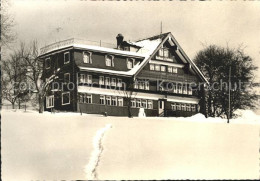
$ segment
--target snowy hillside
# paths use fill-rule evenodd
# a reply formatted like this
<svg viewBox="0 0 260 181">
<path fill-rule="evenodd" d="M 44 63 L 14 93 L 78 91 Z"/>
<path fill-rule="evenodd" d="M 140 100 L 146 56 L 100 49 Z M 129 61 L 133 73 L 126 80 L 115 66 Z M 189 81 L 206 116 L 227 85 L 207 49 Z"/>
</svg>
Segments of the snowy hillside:
<svg viewBox="0 0 260 181">
<path fill-rule="evenodd" d="M 205 118 L 199 114 L 189 118 L 138 118 L 106 117 L 74 113 L 59 113 L 53 114 L 47 113 L 41 114 L 31 111 L 25 113 L 22 111 L 2 110 L 2 177 L 4 181 L 27 180 L 37 180 L 108 179 L 259 179 L 259 138 L 260 118 L 251 111 L 240 111 L 240 117 L 227 124 L 225 120 L 218 118 Z"/>
</svg>

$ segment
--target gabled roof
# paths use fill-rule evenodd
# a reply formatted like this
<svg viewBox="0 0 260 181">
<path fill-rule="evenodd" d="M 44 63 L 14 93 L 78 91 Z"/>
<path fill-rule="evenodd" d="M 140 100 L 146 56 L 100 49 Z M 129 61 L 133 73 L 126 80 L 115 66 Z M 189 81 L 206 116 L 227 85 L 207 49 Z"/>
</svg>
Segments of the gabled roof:
<svg viewBox="0 0 260 181">
<path fill-rule="evenodd" d="M 200 77 L 201 79 L 207 83 L 209 83 L 203 74 L 195 64 L 186 54 L 177 41 L 171 33 L 172 32 L 168 32 L 163 34 L 150 37 L 146 39 L 138 40 L 137 43 L 149 40 L 152 41 L 156 40 L 161 39 L 161 43 L 154 49 L 152 54 L 148 57 L 146 57 L 144 61 L 141 63 L 140 67 L 136 72 L 134 75 L 135 77 L 142 69 L 156 53 L 167 40 L 169 40 L 173 42 L 177 47 L 177 50 L 175 51 L 179 51 L 181 56 L 189 63 L 190 63 L 191 66 Z"/>
</svg>

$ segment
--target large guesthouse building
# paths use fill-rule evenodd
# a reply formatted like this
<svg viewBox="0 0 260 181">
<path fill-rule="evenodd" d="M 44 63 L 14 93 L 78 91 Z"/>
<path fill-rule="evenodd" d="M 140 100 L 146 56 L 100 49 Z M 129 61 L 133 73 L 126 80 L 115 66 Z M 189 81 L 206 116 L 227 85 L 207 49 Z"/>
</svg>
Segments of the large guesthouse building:
<svg viewBox="0 0 260 181">
<path fill-rule="evenodd" d="M 55 110 L 87 113 L 92 114 L 106 114 L 112 116 L 138 116 L 140 109 L 144 110 L 146 116 L 190 116 L 198 112 L 204 113 L 204 85 L 207 81 L 196 65 L 191 61 L 170 32 L 136 41 L 125 41 L 123 36 L 119 33 L 116 38 L 117 45 L 113 46 L 99 42 L 93 42 L 76 39 L 70 39 L 52 44 L 42 48 L 39 58 L 43 60 L 44 72 L 43 70 L 42 80 L 51 83 L 47 92 L 44 107 L 46 111 Z"/>
</svg>

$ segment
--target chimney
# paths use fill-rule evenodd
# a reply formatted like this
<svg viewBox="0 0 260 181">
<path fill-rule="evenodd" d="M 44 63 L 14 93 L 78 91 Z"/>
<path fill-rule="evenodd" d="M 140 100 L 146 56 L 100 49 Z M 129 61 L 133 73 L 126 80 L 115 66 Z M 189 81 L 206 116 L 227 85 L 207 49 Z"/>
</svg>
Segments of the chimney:
<svg viewBox="0 0 260 181">
<path fill-rule="evenodd" d="M 117 49 L 120 49 L 120 45 L 122 44 L 124 38 L 122 34 L 118 34 L 116 38 L 117 40 Z"/>
</svg>

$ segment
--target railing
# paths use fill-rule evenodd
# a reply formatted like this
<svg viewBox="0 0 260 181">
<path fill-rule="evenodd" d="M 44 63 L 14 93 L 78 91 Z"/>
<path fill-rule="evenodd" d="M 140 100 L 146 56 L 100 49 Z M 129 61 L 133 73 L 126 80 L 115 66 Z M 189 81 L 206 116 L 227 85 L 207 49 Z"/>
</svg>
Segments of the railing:
<svg viewBox="0 0 260 181">
<path fill-rule="evenodd" d="M 80 44 L 96 46 L 110 48 L 116 48 L 116 45 L 100 41 L 83 40 L 83 39 L 72 38 L 70 39 L 69 39 L 53 43 L 44 47 L 40 49 L 40 53 L 43 54 L 48 52 L 54 50 L 65 47 L 75 44 Z"/>
<path fill-rule="evenodd" d="M 166 80 L 175 81 L 179 81 L 186 82 L 184 81 L 191 82 L 196 82 L 198 81 L 196 77 L 194 76 L 187 75 L 183 74 L 184 75 L 170 73 L 166 72 L 161 72 L 145 70 L 143 70 L 139 73 L 138 77 L 141 78 L 145 78 L 149 79 L 150 78 L 154 78 L 159 80 L 163 79 Z"/>
<path fill-rule="evenodd" d="M 75 44 L 88 45 L 102 47 L 114 49 L 117 47 L 115 44 L 108 43 L 100 41 L 95 41 L 80 39 L 74 38 L 70 38 L 72 39 L 69 39 L 53 43 L 44 47 L 40 49 L 40 53 L 41 55 L 48 52 L 58 49 L 63 48 L 74 45 Z M 141 54 L 145 54 L 145 53 L 149 52 L 149 50 L 142 48 L 137 51 L 137 52 Z M 121 50 L 124 51 L 126 50 Z M 125 51 L 128 52 L 130 51 Z"/>
</svg>

